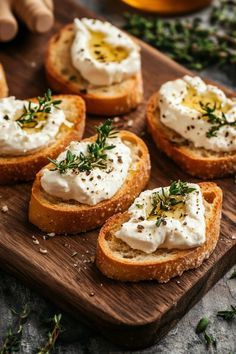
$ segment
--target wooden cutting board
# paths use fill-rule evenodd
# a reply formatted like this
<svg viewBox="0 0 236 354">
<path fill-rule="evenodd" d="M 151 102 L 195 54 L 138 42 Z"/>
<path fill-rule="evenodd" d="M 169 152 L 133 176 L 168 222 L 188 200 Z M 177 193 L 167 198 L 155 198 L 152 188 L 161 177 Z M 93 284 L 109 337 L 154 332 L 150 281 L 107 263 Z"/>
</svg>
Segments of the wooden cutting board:
<svg viewBox="0 0 236 354">
<path fill-rule="evenodd" d="M 58 236 L 48 240 L 43 240 L 41 232 L 27 222 L 27 213 L 31 184 L 0 187 L 0 206 L 7 205 L 10 210 L 6 213 L 0 213 L 0 264 L 2 268 L 14 274 L 69 313 L 99 330 L 104 336 L 124 347 L 142 347 L 150 345 L 169 331 L 177 322 L 223 275 L 236 261 L 236 245 L 234 225 L 236 219 L 235 215 L 236 187 L 232 178 L 216 181 L 223 188 L 224 194 L 223 214 L 220 239 L 214 253 L 199 269 L 187 272 L 166 284 L 159 284 L 155 282 L 142 282 L 137 284 L 121 283 L 107 279 L 97 270 L 93 262 L 98 231 L 91 232 L 71 237 Z M 88 11 L 69 1 L 57 1 L 55 28 L 45 36 L 33 35 L 23 29 L 15 40 L 8 44 L 1 44 L 0 60 L 5 67 L 11 95 L 24 98 L 43 94 L 47 86 L 44 75 L 43 60 L 47 41 L 51 34 L 77 16 L 89 16 Z M 180 178 L 185 180 L 194 181 L 194 179 L 184 174 L 175 164 L 156 149 L 145 129 L 145 107 L 147 98 L 167 80 L 177 78 L 188 71 L 146 44 L 141 43 L 145 94 L 145 100 L 136 111 L 125 117 L 123 127 L 130 129 L 143 137 L 150 149 L 152 165 L 152 176 L 148 188 L 168 185 L 171 180 Z M 94 133 L 93 126 L 98 124 L 102 118 L 88 117 L 86 135 Z M 32 243 L 32 234 L 40 240 L 40 247 L 48 249 L 48 253 L 44 255 L 39 252 L 39 246 Z"/>
</svg>

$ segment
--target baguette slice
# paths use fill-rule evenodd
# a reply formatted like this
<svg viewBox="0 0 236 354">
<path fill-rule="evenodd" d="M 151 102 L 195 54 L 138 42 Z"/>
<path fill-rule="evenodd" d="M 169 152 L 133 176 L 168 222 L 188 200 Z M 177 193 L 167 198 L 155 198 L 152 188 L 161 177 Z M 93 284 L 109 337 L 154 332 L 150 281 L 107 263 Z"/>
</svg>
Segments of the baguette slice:
<svg viewBox="0 0 236 354">
<path fill-rule="evenodd" d="M 32 188 L 32 192 L 29 210 L 29 221 L 45 232 L 52 232 L 60 234 L 67 233 L 73 234 L 88 231 L 102 225 L 107 219 L 115 213 L 127 210 L 137 196 L 145 187 L 149 179 L 150 173 L 150 160 L 148 150 L 144 142 L 133 133 L 126 131 L 119 131 L 123 141 L 127 142 L 132 150 L 135 161 L 129 170 L 128 175 L 123 185 L 111 199 L 103 201 L 93 206 L 82 204 L 75 201 L 71 201 L 67 202 L 49 195 L 42 189 L 40 181 L 43 169 L 37 175 Z M 86 140 L 89 141 L 95 141 L 96 135 Z M 45 168 L 52 168 L 51 163 Z"/>
<path fill-rule="evenodd" d="M 171 158 L 185 171 L 189 174 L 204 179 L 208 179 L 217 178 L 232 174 L 236 172 L 236 151 L 229 153 L 215 152 L 201 148 L 197 148 L 183 138 L 177 133 L 162 124 L 160 120 L 160 111 L 158 105 L 158 93 L 155 93 L 150 99 L 147 106 L 147 124 L 148 130 L 157 146 Z"/>
<path fill-rule="evenodd" d="M 77 70 L 72 66 L 70 54 L 70 50 L 74 37 L 73 25 L 69 24 L 61 29 L 60 31 L 51 38 L 48 45 L 45 63 L 46 74 L 49 86 L 58 92 L 67 93 L 78 94 L 82 96 L 86 103 L 86 108 L 87 112 L 98 115 L 109 116 L 124 114 L 137 107 L 143 97 L 143 88 L 141 72 L 134 76 L 118 84 L 114 84 L 110 86 L 103 86 L 97 87 L 89 85 L 87 81 L 83 79 L 78 70 Z"/>
<path fill-rule="evenodd" d="M 18 181 L 27 181 L 32 180 L 40 169 L 48 163 L 48 157 L 55 158 L 68 144 L 71 140 L 80 140 L 83 135 L 85 123 L 85 105 L 83 101 L 79 96 L 71 95 L 57 95 L 52 98 L 62 100 L 60 107 L 64 110 L 66 118 L 75 124 L 70 128 L 69 128 L 64 125 L 61 128 L 55 140 L 51 144 L 46 147 L 36 151 L 31 154 L 22 156 L 15 156 L 11 157 L 7 156 L 6 157 L 0 156 L 0 184 L 5 184 L 14 183 Z M 36 102 L 35 98 L 31 99 L 31 101 Z"/>
<path fill-rule="evenodd" d="M 203 193 L 206 212 L 206 241 L 203 245 L 193 249 L 179 250 L 157 249 L 154 253 L 150 254 L 130 248 L 126 243 L 114 236 L 114 232 L 118 230 L 122 224 L 129 219 L 129 212 L 115 215 L 108 220 L 102 228 L 98 237 L 96 257 L 96 264 L 100 271 L 108 277 L 122 281 L 130 281 L 135 282 L 145 280 L 157 280 L 162 283 L 168 282 L 173 277 L 182 275 L 183 271 L 196 268 L 200 266 L 204 260 L 208 258 L 215 248 L 219 237 L 222 199 L 222 191 L 215 183 L 207 182 L 203 182 L 199 184 Z"/>
<path fill-rule="evenodd" d="M 2 64 L 0 62 L 0 98 L 2 98 L 8 96 L 8 87 L 4 71 Z"/>
</svg>

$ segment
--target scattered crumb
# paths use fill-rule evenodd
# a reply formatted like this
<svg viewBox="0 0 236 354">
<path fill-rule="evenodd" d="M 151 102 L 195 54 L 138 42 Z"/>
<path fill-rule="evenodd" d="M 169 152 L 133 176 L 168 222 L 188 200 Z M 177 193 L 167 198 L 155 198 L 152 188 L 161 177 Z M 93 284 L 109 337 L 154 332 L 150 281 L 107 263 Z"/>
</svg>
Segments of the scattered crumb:
<svg viewBox="0 0 236 354">
<path fill-rule="evenodd" d="M 36 62 L 32 61 L 31 63 L 30 61 L 30 66 L 34 68 L 35 66 L 36 68 Z"/>
<path fill-rule="evenodd" d="M 236 235 L 234 235 L 231 237 L 234 241 L 236 239 Z"/>
<path fill-rule="evenodd" d="M 180 284 L 180 281 L 178 280 L 175 282 L 178 284 Z"/>
<path fill-rule="evenodd" d="M 46 240 L 48 239 L 47 235 L 43 235 L 43 239 Z"/>
<path fill-rule="evenodd" d="M 1 207 L 1 211 L 4 213 L 8 212 L 9 209 L 7 205 L 4 205 Z"/>
<path fill-rule="evenodd" d="M 89 252 L 89 250 L 86 250 L 86 254 L 90 253 Z"/>
<path fill-rule="evenodd" d="M 89 296 L 93 297 L 95 294 L 94 292 L 90 292 Z"/>
<path fill-rule="evenodd" d="M 103 283 L 100 283 L 100 286 L 103 287 Z"/>
<path fill-rule="evenodd" d="M 43 254 L 47 254 L 48 253 L 47 249 L 40 248 L 39 251 L 39 252 Z"/>
<path fill-rule="evenodd" d="M 53 233 L 48 233 L 47 236 L 52 237 L 54 237 L 56 234 L 52 232 Z"/>
<path fill-rule="evenodd" d="M 127 123 L 127 125 L 128 127 L 132 127 L 133 125 L 133 120 L 129 120 Z"/>
<path fill-rule="evenodd" d="M 76 256 L 78 253 L 78 251 L 77 253 L 76 251 L 72 253 L 72 257 Z"/>
<path fill-rule="evenodd" d="M 120 118 L 118 117 L 114 117 L 113 121 L 116 123 L 120 121 Z"/>
<path fill-rule="evenodd" d="M 39 243 L 38 239 L 35 238 L 34 237 L 32 242 L 37 245 L 39 245 Z"/>
</svg>

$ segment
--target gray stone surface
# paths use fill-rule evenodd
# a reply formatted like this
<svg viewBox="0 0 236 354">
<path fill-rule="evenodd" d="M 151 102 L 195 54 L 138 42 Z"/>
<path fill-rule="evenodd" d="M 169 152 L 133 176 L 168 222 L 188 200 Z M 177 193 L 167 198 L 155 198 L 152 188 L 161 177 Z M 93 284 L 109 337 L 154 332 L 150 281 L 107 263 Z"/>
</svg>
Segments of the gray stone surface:
<svg viewBox="0 0 236 354">
<path fill-rule="evenodd" d="M 236 353 L 236 320 L 228 323 L 216 317 L 216 311 L 229 308 L 231 304 L 236 304 L 236 279 L 228 280 L 231 270 L 225 277 L 218 282 L 198 304 L 187 313 L 185 317 L 181 319 L 176 327 L 159 343 L 151 347 L 141 351 L 136 351 L 133 353 L 148 354 L 160 353 L 165 354 L 203 354 L 207 352 L 206 348 L 201 339 L 196 335 L 194 330 L 198 320 L 204 316 L 208 316 L 211 321 L 209 332 L 213 334 L 217 339 L 217 350 L 209 349 L 208 353 L 218 353 L 223 354 Z M 30 304 L 31 312 L 29 320 L 24 328 L 21 353 L 28 354 L 34 353 L 36 348 L 46 339 L 46 332 L 44 323 L 45 319 L 61 311 L 49 302 L 31 290 L 13 277 L 0 270 L 0 342 L 5 334 L 8 326 L 12 323 L 14 319 L 9 309 L 19 307 L 26 303 Z M 61 335 L 54 353 L 79 354 L 85 354 L 89 353 L 93 354 L 120 353 L 128 354 L 130 352 L 122 350 L 105 340 L 95 332 L 81 324 L 80 320 L 76 321 L 63 313 L 63 321 L 64 331 Z M 81 0 L 80 2 L 85 4 L 90 8 L 103 15 L 109 18 L 114 24 L 122 24 L 122 12 L 128 8 L 113 0 Z M 235 70 L 232 70 L 228 75 L 214 68 L 209 69 L 202 74 L 236 89 L 236 79 Z"/>
</svg>

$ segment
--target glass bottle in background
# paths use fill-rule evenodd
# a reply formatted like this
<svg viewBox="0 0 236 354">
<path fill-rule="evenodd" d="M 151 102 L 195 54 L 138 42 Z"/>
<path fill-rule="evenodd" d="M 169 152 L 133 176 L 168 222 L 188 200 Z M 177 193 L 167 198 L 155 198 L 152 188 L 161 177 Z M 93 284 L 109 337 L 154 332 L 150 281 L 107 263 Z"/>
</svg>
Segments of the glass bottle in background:
<svg viewBox="0 0 236 354">
<path fill-rule="evenodd" d="M 121 0 L 125 3 L 138 9 L 153 12 L 157 12 L 161 14 L 172 15 L 177 14 L 186 13 L 198 10 L 210 4 L 212 0 Z"/>
</svg>

